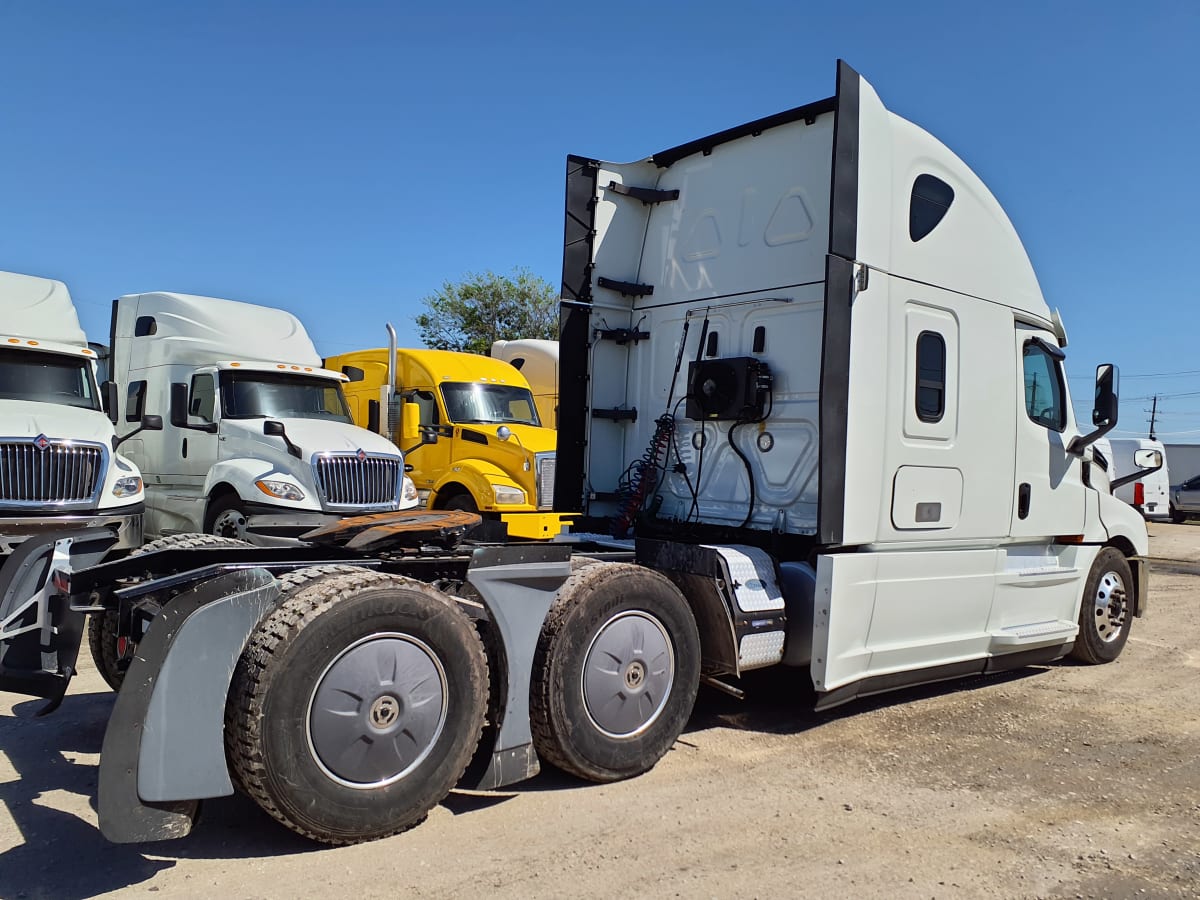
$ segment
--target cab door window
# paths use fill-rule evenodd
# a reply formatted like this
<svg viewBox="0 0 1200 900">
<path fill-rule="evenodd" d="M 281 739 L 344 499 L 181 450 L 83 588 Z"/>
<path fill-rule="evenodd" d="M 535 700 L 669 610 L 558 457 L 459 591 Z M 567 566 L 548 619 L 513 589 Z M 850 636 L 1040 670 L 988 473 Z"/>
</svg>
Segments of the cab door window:
<svg viewBox="0 0 1200 900">
<path fill-rule="evenodd" d="M 1058 359 L 1039 341 L 1027 341 L 1023 350 L 1023 368 L 1025 407 L 1028 416 L 1034 423 L 1060 433 L 1066 428 L 1065 393 Z"/>
<path fill-rule="evenodd" d="M 214 417 L 216 390 L 215 379 L 211 374 L 199 374 L 192 377 L 190 389 L 188 412 L 189 416 L 198 418 L 207 423 L 213 423 Z"/>
</svg>

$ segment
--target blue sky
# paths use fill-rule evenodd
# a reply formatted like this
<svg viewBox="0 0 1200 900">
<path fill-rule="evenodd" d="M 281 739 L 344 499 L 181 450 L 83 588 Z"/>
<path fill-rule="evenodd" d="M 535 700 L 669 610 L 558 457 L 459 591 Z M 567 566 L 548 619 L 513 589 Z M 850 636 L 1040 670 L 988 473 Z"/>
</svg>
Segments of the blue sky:
<svg viewBox="0 0 1200 900">
<path fill-rule="evenodd" d="M 396 322 L 403 343 L 419 342 L 411 320 L 424 296 L 469 272 L 527 267 L 556 286 L 560 278 L 564 157 L 570 152 L 628 161 L 738 123 L 833 94 L 836 58 L 843 57 L 868 78 L 891 109 L 930 130 L 967 161 L 997 195 L 1023 237 L 1050 305 L 1061 308 L 1071 339 L 1068 355 L 1077 407 L 1089 406 L 1093 366 L 1111 360 L 1122 367 L 1121 433 L 1144 434 L 1151 394 L 1161 394 L 1159 430 L 1163 439 L 1200 443 L 1200 319 L 1188 267 L 1197 259 L 1200 3 L 1170 2 L 840 3 L 447 4 L 438 10 L 397 3 L 0 2 L 0 268 L 66 280 L 92 339 L 106 339 L 110 299 L 124 293 L 158 289 L 207 294 L 286 307 L 301 317 L 324 355 L 383 342 L 383 321 Z"/>
</svg>

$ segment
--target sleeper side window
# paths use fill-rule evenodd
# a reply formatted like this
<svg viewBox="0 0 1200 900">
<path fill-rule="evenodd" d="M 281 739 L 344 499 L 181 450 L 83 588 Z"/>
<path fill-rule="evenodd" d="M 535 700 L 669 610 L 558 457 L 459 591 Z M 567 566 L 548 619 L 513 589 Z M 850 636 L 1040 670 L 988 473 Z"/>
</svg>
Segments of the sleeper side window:
<svg viewBox="0 0 1200 900">
<path fill-rule="evenodd" d="M 1023 357 L 1024 395 L 1027 414 L 1032 421 L 1039 425 L 1061 433 L 1065 427 L 1065 407 L 1061 371 L 1055 358 L 1034 340 L 1024 344 Z"/>
<path fill-rule="evenodd" d="M 918 417 L 922 422 L 933 423 L 941 420 L 945 412 L 946 380 L 946 345 L 942 335 L 933 331 L 922 331 L 917 340 L 916 356 L 917 368 L 915 404 Z"/>
</svg>

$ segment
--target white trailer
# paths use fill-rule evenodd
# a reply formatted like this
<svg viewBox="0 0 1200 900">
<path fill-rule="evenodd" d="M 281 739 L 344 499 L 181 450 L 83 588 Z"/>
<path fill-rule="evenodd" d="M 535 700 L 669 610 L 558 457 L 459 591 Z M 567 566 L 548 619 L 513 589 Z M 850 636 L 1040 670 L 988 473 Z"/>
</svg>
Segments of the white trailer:
<svg viewBox="0 0 1200 900">
<path fill-rule="evenodd" d="M 403 472 L 403 457 L 387 439 L 352 424 L 341 386 L 347 376 L 322 368 L 319 355 L 299 319 L 284 311 L 235 301 L 173 293 L 158 292 L 124 296 L 114 301 L 111 370 L 119 389 L 121 421 L 135 422 L 145 409 L 169 408 L 171 416 L 164 431 L 128 441 L 126 453 L 140 465 L 147 483 L 147 537 L 198 531 L 241 538 L 249 528 L 261 535 L 295 535 L 342 516 L 415 507 L 417 491 Z"/>
<path fill-rule="evenodd" d="M 66 285 L 61 281 L 0 271 L 0 553 L 7 553 L 31 535 L 90 526 L 113 526 L 120 536 L 113 550 L 129 549 L 141 544 L 144 493 L 140 470 L 118 451 L 113 425 L 105 414 L 104 389 L 97 379 L 97 360 L 103 349 L 88 344 Z M 138 428 L 162 427 L 158 416 L 137 416 Z"/>
<path fill-rule="evenodd" d="M 1099 367 L 1092 430 L 1073 421 L 1063 366 L 1065 331 L 1045 304 L 1021 244 L 999 205 L 965 164 L 925 132 L 888 112 L 864 79 L 843 63 L 835 96 L 624 165 L 568 158 L 562 349 L 556 510 L 579 510 L 593 536 L 536 545 L 474 546 L 461 541 L 477 515 L 435 510 L 341 520 L 290 548 L 160 546 L 133 559 L 95 565 L 105 534 L 27 546 L 0 571 L 0 612 L 26 608 L 59 625 L 54 645 L 34 655 L 35 633 L 0 626 L 0 690 L 66 690 L 73 624 L 84 610 L 114 615 L 124 639 L 138 643 L 109 723 L 99 769 L 100 828 L 114 841 L 147 841 L 186 834 L 202 800 L 244 788 L 270 815 L 307 837 L 338 844 L 384 836 L 414 824 L 455 785 L 490 789 L 531 777 L 544 761 L 593 782 L 628 778 L 654 767 L 681 734 L 702 681 L 739 693 L 731 680 L 754 668 L 787 664 L 808 673 L 820 707 L 895 687 L 1052 661 L 1068 653 L 1089 664 L 1115 660 L 1146 603 L 1146 528 L 1140 516 L 1109 493 L 1091 444 L 1117 422 L 1117 371 Z"/>
</svg>

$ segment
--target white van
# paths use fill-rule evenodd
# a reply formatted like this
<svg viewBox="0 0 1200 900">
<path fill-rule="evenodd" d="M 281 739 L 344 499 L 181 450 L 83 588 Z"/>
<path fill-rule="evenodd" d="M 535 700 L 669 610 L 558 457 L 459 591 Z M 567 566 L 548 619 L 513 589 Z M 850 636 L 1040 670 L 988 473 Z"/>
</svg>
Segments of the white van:
<svg viewBox="0 0 1200 900">
<path fill-rule="evenodd" d="M 1137 471 L 1139 467 L 1134 462 L 1134 454 L 1140 450 L 1157 450 L 1163 454 L 1163 466 L 1130 483 L 1117 487 L 1113 494 L 1132 506 L 1148 520 L 1168 520 L 1170 516 L 1170 481 L 1164 445 L 1160 441 L 1147 438 L 1108 438 L 1107 443 L 1109 448 L 1106 452 L 1110 462 L 1109 479 L 1113 481 Z"/>
<path fill-rule="evenodd" d="M 64 282 L 16 273 L 0 272 L 0 553 L 7 553 L 31 535 L 68 528 L 107 526 L 118 532 L 113 549 L 128 549 L 141 545 L 144 494 L 141 473 L 132 461 L 117 450 L 114 428 L 105 413 L 104 391 L 97 379 L 97 361 L 102 348 L 90 347 Z M 137 412 L 137 430 L 161 428 L 161 418 Z"/>
<path fill-rule="evenodd" d="M 416 507 L 417 491 L 403 471 L 403 456 L 389 440 L 353 424 L 341 389 L 348 376 L 322 368 L 319 355 L 299 319 L 285 311 L 228 300 L 174 293 L 156 292 L 124 296 L 114 301 L 111 370 L 118 387 L 123 421 L 137 421 L 145 409 L 169 408 L 170 420 L 163 432 L 128 441 L 127 452 L 141 467 L 147 482 L 147 537 L 198 531 L 243 538 L 249 528 L 261 535 L 293 536 L 342 516 Z"/>
</svg>

